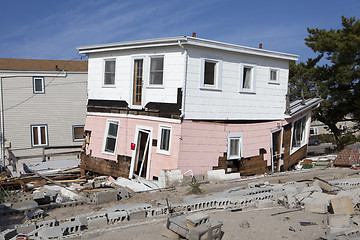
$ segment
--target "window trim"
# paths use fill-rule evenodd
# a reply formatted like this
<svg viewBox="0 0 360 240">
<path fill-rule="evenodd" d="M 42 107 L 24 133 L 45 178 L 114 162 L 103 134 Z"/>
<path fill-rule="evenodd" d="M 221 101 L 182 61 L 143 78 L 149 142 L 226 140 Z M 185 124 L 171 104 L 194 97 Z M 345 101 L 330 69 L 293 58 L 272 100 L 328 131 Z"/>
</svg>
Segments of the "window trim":
<svg viewBox="0 0 360 240">
<path fill-rule="evenodd" d="M 33 84 L 33 93 L 36 94 L 45 94 L 45 78 L 43 77 L 34 77 L 32 78 Z M 37 79 L 41 79 L 42 81 L 42 89 L 43 90 L 39 91 L 34 90 L 36 89 L 35 84 L 35 80 Z"/>
<path fill-rule="evenodd" d="M 239 77 L 240 83 L 239 92 L 242 93 L 251 93 L 255 94 L 256 92 L 256 79 L 257 65 L 255 64 L 243 63 L 241 64 L 240 65 L 240 79 Z M 243 87 L 243 83 L 244 71 L 245 68 L 250 68 L 252 69 L 251 74 L 251 85 L 249 89 Z"/>
<path fill-rule="evenodd" d="M 116 65 L 117 67 L 116 61 L 117 63 L 116 58 L 104 58 L 103 61 L 103 72 L 102 87 L 105 88 L 115 88 L 116 86 Z M 114 76 L 114 84 L 105 84 L 106 68 L 106 62 L 109 62 L 112 61 L 115 63 Z"/>
<path fill-rule="evenodd" d="M 278 68 L 270 68 L 269 70 L 269 74 L 268 83 L 271 84 L 275 84 L 279 85 L 280 84 L 279 77 L 280 69 Z M 272 80 L 271 77 L 271 73 L 272 71 L 276 71 L 276 80 Z"/>
<path fill-rule="evenodd" d="M 308 140 L 310 131 L 309 126 L 310 118 L 309 114 L 307 114 L 302 116 L 301 116 L 296 119 L 292 122 L 291 138 L 290 149 L 290 155 L 291 155 L 304 146 L 308 144 Z M 294 129 L 295 122 L 296 122 L 302 119 L 302 118 L 306 118 L 304 134 L 304 136 L 301 142 L 299 147 L 293 147 L 293 141 L 295 132 Z"/>
<path fill-rule="evenodd" d="M 149 62 L 148 66 L 149 70 L 148 71 L 148 82 L 147 87 L 152 88 L 163 88 L 164 84 L 164 76 L 165 60 L 165 56 L 163 55 L 150 55 L 149 58 Z M 163 60 L 163 64 L 162 73 L 163 77 L 162 82 L 161 84 L 156 84 L 150 83 L 151 77 L 151 72 L 152 74 L 151 67 L 151 63 L 153 58 L 162 58 Z"/>
<path fill-rule="evenodd" d="M 220 91 L 223 91 L 221 90 L 222 76 L 222 60 L 220 59 L 209 58 L 203 57 L 202 59 L 201 57 L 200 78 L 200 90 Z M 204 83 L 205 79 L 205 63 L 208 62 L 215 63 L 214 80 L 214 85 L 208 85 Z"/>
<path fill-rule="evenodd" d="M 112 155 L 116 155 L 116 151 L 117 143 L 119 132 L 120 124 L 120 120 L 108 119 L 107 118 L 106 125 L 104 133 L 103 144 L 102 153 L 105 154 Z M 108 132 L 110 123 L 114 123 L 118 125 L 117 129 L 117 133 L 115 143 L 114 152 L 110 152 L 106 151 L 106 141 L 108 136 Z"/>
<path fill-rule="evenodd" d="M 157 153 L 166 155 L 170 155 L 171 148 L 172 132 L 172 126 L 168 125 L 164 125 L 160 124 L 158 130 L 158 134 L 157 149 Z M 160 149 L 161 145 L 162 136 L 161 131 L 162 133 L 162 129 L 166 129 L 170 130 L 169 137 L 169 150 L 166 150 Z"/>
<path fill-rule="evenodd" d="M 85 140 L 85 138 L 81 139 L 75 139 L 75 129 L 76 127 L 80 127 L 84 128 L 84 133 L 85 131 L 85 125 L 72 125 L 72 136 L 73 142 L 84 142 Z"/>
<path fill-rule="evenodd" d="M 241 159 L 243 156 L 243 134 L 237 133 L 230 133 L 228 134 L 227 145 L 227 158 L 228 160 Z M 238 156 L 230 156 L 231 139 L 239 139 L 239 148 L 240 152 Z"/>
<path fill-rule="evenodd" d="M 30 127 L 31 144 L 31 147 L 34 148 L 38 148 L 45 147 L 49 146 L 48 129 L 48 124 L 31 124 Z M 33 136 L 34 138 L 33 133 L 33 128 L 36 127 L 42 127 L 44 126 L 45 128 L 45 134 L 46 144 L 40 144 L 34 145 Z M 39 136 L 42 134 L 38 135 Z"/>
</svg>

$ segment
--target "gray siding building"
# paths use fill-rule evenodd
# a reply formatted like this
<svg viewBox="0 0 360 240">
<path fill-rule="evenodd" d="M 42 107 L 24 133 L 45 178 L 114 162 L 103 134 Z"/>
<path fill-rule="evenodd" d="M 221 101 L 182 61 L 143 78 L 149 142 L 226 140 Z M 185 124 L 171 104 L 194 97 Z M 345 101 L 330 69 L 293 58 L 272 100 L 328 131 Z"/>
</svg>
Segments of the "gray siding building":
<svg viewBox="0 0 360 240">
<path fill-rule="evenodd" d="M 87 61 L 45 60 L 21 59 L 0 59 L 1 101 L 0 107 L 1 117 L 1 166 L 5 166 L 9 163 L 8 148 L 18 159 L 32 159 L 39 158 L 44 153 L 44 149 L 50 153 L 51 151 L 56 152 L 82 145 L 85 120 L 86 116 L 87 92 Z"/>
</svg>

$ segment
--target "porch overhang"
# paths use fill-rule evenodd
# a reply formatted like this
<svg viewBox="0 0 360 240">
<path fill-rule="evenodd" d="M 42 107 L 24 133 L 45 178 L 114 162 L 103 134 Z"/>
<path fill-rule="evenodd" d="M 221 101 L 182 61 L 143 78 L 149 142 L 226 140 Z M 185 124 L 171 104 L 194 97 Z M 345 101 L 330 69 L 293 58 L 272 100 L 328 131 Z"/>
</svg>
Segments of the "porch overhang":
<svg viewBox="0 0 360 240">
<path fill-rule="evenodd" d="M 320 98 L 309 98 L 311 99 L 298 100 L 291 102 L 290 105 L 289 112 L 285 113 L 285 119 L 287 119 L 306 111 L 310 109 L 314 109 L 318 107 L 319 105 L 319 104 L 324 100 Z"/>
</svg>

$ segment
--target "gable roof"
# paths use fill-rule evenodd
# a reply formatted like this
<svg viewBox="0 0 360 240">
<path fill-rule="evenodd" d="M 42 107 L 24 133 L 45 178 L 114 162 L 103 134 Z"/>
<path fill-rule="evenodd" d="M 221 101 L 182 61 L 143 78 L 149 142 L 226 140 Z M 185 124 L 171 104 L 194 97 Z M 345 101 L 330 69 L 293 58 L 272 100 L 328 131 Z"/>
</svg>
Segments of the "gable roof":
<svg viewBox="0 0 360 240">
<path fill-rule="evenodd" d="M 215 41 L 193 37 L 183 36 L 185 37 L 178 37 L 166 38 L 154 39 L 135 41 L 114 43 L 106 44 L 77 47 L 77 51 L 78 49 L 81 54 L 88 54 L 98 52 L 114 51 L 119 50 L 144 48 L 155 47 L 187 45 L 197 46 L 215 49 L 248 54 L 270 57 L 297 61 L 299 56 L 291 54 L 278 52 L 255 48 L 248 47 L 232 44 Z"/>
<path fill-rule="evenodd" d="M 0 70 L 19 71 L 63 71 L 63 70 L 71 72 L 87 72 L 88 68 L 88 61 L 79 61 L 57 60 L 49 60 L 27 59 L 18 59 L 4 58 L 0 58 Z"/>
</svg>

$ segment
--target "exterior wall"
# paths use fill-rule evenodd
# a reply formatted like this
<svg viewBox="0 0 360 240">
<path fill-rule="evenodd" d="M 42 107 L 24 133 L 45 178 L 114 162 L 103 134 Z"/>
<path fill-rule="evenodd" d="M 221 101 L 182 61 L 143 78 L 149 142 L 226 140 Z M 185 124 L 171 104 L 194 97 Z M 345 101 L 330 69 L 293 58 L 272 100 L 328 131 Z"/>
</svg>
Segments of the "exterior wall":
<svg viewBox="0 0 360 240">
<path fill-rule="evenodd" d="M 122 116 L 119 114 L 108 114 L 105 116 L 99 116 L 88 114 L 86 121 L 85 129 L 92 132 L 91 133 L 90 143 L 85 153 L 90 154 L 94 157 L 117 161 L 117 155 L 123 155 L 131 157 L 135 151 L 131 149 L 131 143 L 136 143 L 135 135 L 137 126 L 145 127 L 152 129 L 152 140 L 157 139 L 159 144 L 158 128 L 160 124 L 170 126 L 172 127 L 171 140 L 170 155 L 168 155 L 157 153 L 157 146 L 151 146 L 150 163 L 150 173 L 149 178 L 151 179 L 155 176 L 160 176 L 160 169 L 176 169 L 178 163 L 177 161 L 179 153 L 180 137 L 181 125 L 178 123 L 172 123 L 163 121 L 159 118 L 156 120 L 143 119 L 128 115 Z M 120 122 L 115 152 L 115 154 L 107 154 L 103 152 L 104 144 L 104 140 L 106 129 L 106 124 L 107 120 L 117 120 Z"/>
<path fill-rule="evenodd" d="M 168 48 L 163 48 L 115 52 L 90 54 L 89 59 L 88 94 L 88 99 L 103 100 L 124 100 L 130 105 L 132 101 L 133 67 L 134 59 L 144 58 L 143 86 L 142 90 L 143 96 L 142 108 L 149 102 L 177 103 L 177 89 L 182 87 L 184 76 L 185 57 L 184 57 L 180 47 L 170 47 Z M 159 87 L 149 86 L 149 78 L 150 56 L 155 56 L 160 55 L 164 56 L 163 86 Z M 103 86 L 104 70 L 104 59 L 116 59 L 115 86 L 113 87 Z"/>
<path fill-rule="evenodd" d="M 250 157 L 259 155 L 259 149 L 263 148 L 268 152 L 263 156 L 270 166 L 271 162 L 271 131 L 278 129 L 277 126 L 278 121 L 273 121 L 261 123 L 241 124 L 230 124 L 207 122 L 198 122 L 188 121 L 184 120 L 182 124 L 181 139 L 178 168 L 184 172 L 191 169 L 194 174 L 201 174 L 212 169 L 213 167 L 218 165 L 218 158 L 224 154 L 227 150 L 228 134 L 233 133 L 237 134 L 240 133 L 243 137 L 243 157 Z"/>
<path fill-rule="evenodd" d="M 210 120 L 277 120 L 284 119 L 284 115 L 286 102 L 285 96 L 287 91 L 288 73 L 288 61 L 272 58 L 235 53 L 203 48 L 189 47 L 188 49 L 189 55 L 185 102 L 185 119 Z M 212 59 L 218 61 L 221 67 L 219 76 L 221 79 L 221 83 L 217 90 L 201 88 L 202 59 Z M 255 69 L 255 91 L 251 93 L 240 92 L 241 72 L 242 64 L 253 64 Z M 279 77 L 279 84 L 269 83 L 270 76 L 270 68 L 278 69 Z"/>
<path fill-rule="evenodd" d="M 36 148 L 21 150 L 17 149 L 31 148 L 31 134 L 30 125 L 39 124 L 46 124 L 48 129 L 48 146 L 79 146 L 83 142 L 74 142 L 72 125 L 85 125 L 87 92 L 86 94 L 87 77 L 87 73 L 67 73 L 67 74 L 55 72 L 51 73 L 39 72 L 34 72 L 30 73 L 14 73 L 0 74 L 2 78 L 4 110 L 5 139 L 11 142 L 11 147 L 16 156 L 25 156 L 42 154 L 42 148 Z M 33 94 L 33 80 L 32 76 L 45 77 L 45 93 Z M 3 77 L 5 76 L 11 75 L 19 77 Z"/>
</svg>

